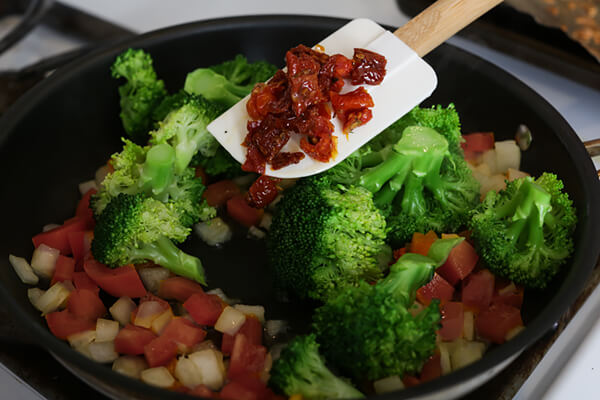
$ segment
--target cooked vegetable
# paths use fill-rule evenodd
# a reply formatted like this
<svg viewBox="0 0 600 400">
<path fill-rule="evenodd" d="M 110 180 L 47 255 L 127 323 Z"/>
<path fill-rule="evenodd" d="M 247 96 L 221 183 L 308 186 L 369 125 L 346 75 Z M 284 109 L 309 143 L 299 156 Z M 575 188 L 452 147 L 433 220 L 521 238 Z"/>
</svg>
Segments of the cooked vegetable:
<svg viewBox="0 0 600 400">
<path fill-rule="evenodd" d="M 305 400 L 348 399 L 364 398 L 365 396 L 348 382 L 334 375 L 327 367 L 323 358 L 319 352 L 319 345 L 315 339 L 315 334 L 295 337 L 282 351 L 280 357 L 274 362 L 269 384 L 289 396 L 300 394 Z"/>
<path fill-rule="evenodd" d="M 158 79 L 152 63 L 150 55 L 139 49 L 129 49 L 117 57 L 112 66 L 111 73 L 114 78 L 125 78 L 127 82 L 119 87 L 121 111 L 121 119 L 125 130 L 128 136 L 137 143 L 142 144 L 147 143 L 148 133 L 154 123 L 150 117 L 153 111 L 167 94 L 163 81 Z"/>
<path fill-rule="evenodd" d="M 133 195 L 119 194 L 108 205 L 98 219 L 94 232 L 94 238 L 92 242 L 92 253 L 96 260 L 111 266 L 117 266 L 149 260 L 170 270 L 176 274 L 190 278 L 205 284 L 204 272 L 199 259 L 185 253 L 176 247 L 172 241 L 183 242 L 191 232 L 182 221 L 181 215 L 161 202 L 141 195 Z"/>
<path fill-rule="evenodd" d="M 436 344 L 436 332 L 440 324 L 439 302 L 435 300 L 414 317 L 409 310 L 415 299 L 416 290 L 430 280 L 436 267 L 443 263 L 451 249 L 462 239 L 439 239 L 432 246 L 427 256 L 411 253 L 404 254 L 391 268 L 388 276 L 372 285 L 362 282 L 356 287 L 351 287 L 341 292 L 315 311 L 313 318 L 316 334 L 326 359 L 345 373 L 358 380 L 366 379 L 375 380 L 394 375 L 401 375 L 419 372 L 427 358 L 433 354 Z"/>
<path fill-rule="evenodd" d="M 508 278 L 517 283 L 536 288 L 544 288 L 557 273 L 573 251 L 573 233 L 577 220 L 575 210 L 569 197 L 563 190 L 563 183 L 555 174 L 545 173 L 536 179 L 529 177 L 521 178 L 508 183 L 506 189 L 498 193 L 489 192 L 474 214 L 470 225 L 473 239 L 481 256 L 492 272 Z"/>
<path fill-rule="evenodd" d="M 299 296 L 325 300 L 340 290 L 355 285 L 364 280 L 373 281 L 381 277 L 383 271 L 391 257 L 391 250 L 385 245 L 386 227 L 384 218 L 374 206 L 371 193 L 361 187 L 333 187 L 327 178 L 317 177 L 301 181 L 288 190 L 278 206 L 277 212 L 274 216 L 267 242 L 268 255 L 278 285 L 295 293 Z"/>
<path fill-rule="evenodd" d="M 39 282 L 39 278 L 34 272 L 33 268 L 29 264 L 26 259 L 9 254 L 9 261 L 16 273 L 24 284 L 35 285 Z"/>
</svg>

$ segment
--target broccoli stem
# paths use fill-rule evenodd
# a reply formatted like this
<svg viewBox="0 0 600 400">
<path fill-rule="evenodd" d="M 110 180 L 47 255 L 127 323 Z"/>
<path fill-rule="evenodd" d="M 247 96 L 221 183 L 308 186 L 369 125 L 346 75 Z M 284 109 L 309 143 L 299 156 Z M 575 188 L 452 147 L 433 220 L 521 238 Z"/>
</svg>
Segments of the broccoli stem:
<svg viewBox="0 0 600 400">
<path fill-rule="evenodd" d="M 368 190 L 374 193 L 379 191 L 385 184 L 388 181 L 397 174 L 408 173 L 411 167 L 410 161 L 404 156 L 394 151 L 388 158 L 376 167 L 367 170 L 359 179 L 358 184 L 364 187 Z"/>
<path fill-rule="evenodd" d="M 133 259 L 143 259 L 150 260 L 161 266 L 170 270 L 174 273 L 194 280 L 206 286 L 205 274 L 201 262 L 198 258 L 185 253 L 176 246 L 171 240 L 162 235 L 158 240 L 150 244 L 144 244 L 140 247 L 132 250 Z"/>
<path fill-rule="evenodd" d="M 413 303 L 417 289 L 431 280 L 434 271 L 436 267 L 436 262 L 430 258 L 419 254 L 407 253 L 400 258 L 395 264 L 390 267 L 390 272 L 386 278 L 377 283 L 388 292 L 392 296 L 396 297 L 401 305 L 407 308 Z"/>
<path fill-rule="evenodd" d="M 140 176 L 140 180 L 143 190 L 151 190 L 154 195 L 160 194 L 169 186 L 173 179 L 173 168 L 175 160 L 175 150 L 168 144 L 160 144 L 151 147 L 148 151 L 142 169 Z"/>
</svg>

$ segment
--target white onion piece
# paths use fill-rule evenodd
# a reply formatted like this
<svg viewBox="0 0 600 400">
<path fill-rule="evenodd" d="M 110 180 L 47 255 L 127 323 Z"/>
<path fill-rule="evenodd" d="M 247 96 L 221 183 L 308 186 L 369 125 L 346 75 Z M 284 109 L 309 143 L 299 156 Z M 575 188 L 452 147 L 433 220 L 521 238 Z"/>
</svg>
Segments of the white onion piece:
<svg viewBox="0 0 600 400">
<path fill-rule="evenodd" d="M 37 301 L 34 305 L 42 312 L 42 316 L 55 311 L 66 306 L 67 300 L 71 292 L 60 282 L 57 282 L 48 289 Z"/>
<path fill-rule="evenodd" d="M 137 379 L 139 379 L 142 371 L 148 368 L 146 361 L 142 357 L 127 355 L 118 358 L 113 362 L 112 366 L 112 370 L 121 374 Z"/>
<path fill-rule="evenodd" d="M 131 314 L 137 306 L 129 297 L 121 297 L 108 309 L 113 318 L 117 321 L 122 325 L 126 325 L 131 322 Z"/>
<path fill-rule="evenodd" d="M 520 168 L 521 151 L 517 144 L 514 140 L 495 141 L 495 145 L 497 168 L 498 173 L 505 173 L 510 168 L 517 170 Z"/>
<path fill-rule="evenodd" d="M 526 328 L 522 325 L 520 325 L 513 328 L 509 331 L 507 333 L 505 337 L 505 338 L 507 341 L 512 339 L 513 338 L 518 334 Z"/>
<path fill-rule="evenodd" d="M 497 165 L 497 159 L 496 150 L 495 152 L 494 148 L 483 153 L 481 159 L 481 163 L 486 165 L 489 167 L 490 173 L 491 174 L 500 173 L 503 171 L 498 170 Z"/>
<path fill-rule="evenodd" d="M 438 347 L 440 351 L 440 357 L 441 371 L 442 375 L 445 375 L 451 372 L 452 372 L 452 368 L 449 351 L 446 345 L 442 343 Z"/>
<path fill-rule="evenodd" d="M 241 327 L 245 321 L 246 317 L 244 313 L 229 306 L 226 306 L 223 310 L 215 324 L 214 329 L 222 333 L 226 333 L 230 335 L 234 335 Z"/>
<path fill-rule="evenodd" d="M 217 347 L 212 340 L 208 339 L 207 339 L 193 346 L 191 350 L 192 353 L 204 350 L 212 349 L 217 350 Z"/>
<path fill-rule="evenodd" d="M 69 341 L 70 346 L 76 349 L 78 348 L 87 346 L 95 340 L 96 336 L 96 331 L 92 330 L 88 330 L 82 332 L 76 333 L 67 337 L 68 343 Z"/>
<path fill-rule="evenodd" d="M 508 168 L 507 173 L 507 178 L 510 182 L 511 181 L 529 176 L 531 176 L 527 173 L 516 169 L 510 168 Z"/>
<path fill-rule="evenodd" d="M 483 195 L 487 194 L 490 190 L 496 191 L 496 192 L 500 190 L 505 189 L 506 185 L 505 181 L 506 177 L 501 174 L 496 174 L 488 177 L 479 182 L 481 185 L 480 190 L 480 194 Z"/>
<path fill-rule="evenodd" d="M 275 338 L 279 335 L 286 332 L 289 327 L 289 323 L 284 320 L 269 320 L 265 322 L 265 328 L 266 332 L 269 337 Z"/>
<path fill-rule="evenodd" d="M 167 368 L 162 366 L 160 367 L 151 368 L 141 371 L 140 375 L 140 379 L 144 382 L 151 385 L 163 388 L 168 388 L 172 386 L 175 382 L 175 380 Z"/>
<path fill-rule="evenodd" d="M 483 355 L 485 351 L 485 344 L 481 342 L 460 340 L 454 348 L 450 353 L 452 368 L 454 370 L 464 367 L 480 359 Z"/>
<path fill-rule="evenodd" d="M 373 382 L 374 389 L 376 394 L 381 394 L 401 390 L 405 388 L 405 387 L 401 379 L 398 375 L 394 375 L 384 378 L 383 378 Z"/>
<path fill-rule="evenodd" d="M 189 354 L 188 358 L 194 362 L 202 377 L 202 383 L 211 389 L 216 391 L 220 389 L 223 384 L 225 377 L 225 366 L 223 363 L 223 357 L 221 352 L 212 349 L 208 349 Z"/>
<path fill-rule="evenodd" d="M 160 315 L 165 311 L 164 305 L 157 301 L 145 301 L 139 305 L 137 312 L 135 317 L 134 324 L 146 328 L 151 328 L 153 321 Z"/>
<path fill-rule="evenodd" d="M 282 200 L 283 196 L 283 194 L 279 193 L 275 198 L 267 207 L 268 210 L 274 210 L 276 205 Z"/>
<path fill-rule="evenodd" d="M 61 225 L 53 223 L 49 223 L 51 224 L 47 224 L 42 227 L 42 232 L 46 232 L 56 228 L 60 227 Z"/>
<path fill-rule="evenodd" d="M 29 264 L 26 259 L 9 254 L 9 261 L 13 268 L 15 272 L 23 283 L 31 285 L 36 285 L 39 281 L 39 277 L 35 273 L 33 269 Z"/>
<path fill-rule="evenodd" d="M 255 316 L 261 323 L 265 323 L 265 310 L 263 306 L 257 305 L 251 305 L 237 304 L 232 306 L 237 310 L 243 313 L 248 316 Z"/>
<path fill-rule="evenodd" d="M 55 268 L 56 262 L 61 252 L 57 249 L 51 248 L 45 244 L 41 244 L 35 249 L 33 253 L 31 262 L 31 266 L 36 274 L 40 277 L 50 279 L 53 275 Z"/>
<path fill-rule="evenodd" d="M 216 288 L 206 292 L 208 294 L 213 294 L 218 296 L 226 303 L 230 305 L 234 304 L 239 303 L 239 300 L 230 298 L 224 293 L 222 289 L 218 288 Z"/>
<path fill-rule="evenodd" d="M 211 246 L 218 246 L 230 240 L 233 234 L 231 229 L 228 224 L 224 222 L 221 218 L 217 217 L 208 221 L 199 223 L 194 225 L 194 232 L 199 236 L 202 241 Z"/>
<path fill-rule="evenodd" d="M 465 339 L 470 341 L 474 339 L 474 317 L 473 312 L 469 311 L 465 311 L 463 315 L 463 330 L 462 334 Z"/>
<path fill-rule="evenodd" d="M 45 291 L 39 288 L 35 287 L 33 288 L 29 288 L 27 291 L 27 295 L 30 302 L 36 309 L 40 309 L 39 308 L 37 304 L 42 295 L 46 292 Z"/>
<path fill-rule="evenodd" d="M 158 266 L 156 267 L 152 267 L 142 268 L 137 271 L 146 289 L 147 290 L 155 294 L 158 292 L 159 287 L 162 280 L 166 279 L 170 276 L 170 272 L 166 269 L 162 267 Z"/>
<path fill-rule="evenodd" d="M 266 233 L 262 230 L 258 228 L 255 226 L 251 226 L 248 230 L 248 236 L 251 238 L 259 239 L 263 239 L 266 237 Z"/>
<path fill-rule="evenodd" d="M 93 342 L 88 345 L 88 349 L 92 359 L 97 362 L 102 363 L 107 363 L 115 361 L 120 355 L 115 351 L 114 341 L 110 341 L 108 342 Z"/>
<path fill-rule="evenodd" d="M 260 227 L 268 231 L 270 229 L 272 222 L 272 214 L 268 212 L 265 212 L 263 215 L 259 224 L 259 228 Z"/>
<path fill-rule="evenodd" d="M 90 189 L 93 189 L 98 190 L 98 186 L 95 180 L 90 180 L 88 181 L 82 182 L 78 185 L 81 196 L 82 195 L 86 194 Z"/>
<path fill-rule="evenodd" d="M 193 361 L 186 357 L 180 357 L 177 362 L 174 372 L 175 377 L 185 386 L 189 388 L 193 388 L 198 385 L 202 384 L 203 381 L 201 372 Z"/>
<path fill-rule="evenodd" d="M 152 331 L 159 336 L 161 334 L 172 319 L 173 318 L 173 314 L 170 308 L 163 312 L 152 321 L 151 326 Z"/>
<path fill-rule="evenodd" d="M 98 168 L 95 173 L 95 181 L 97 186 L 100 187 L 106 176 L 110 171 L 108 165 L 105 164 Z"/>
<path fill-rule="evenodd" d="M 96 342 L 106 342 L 113 341 L 116 337 L 119 331 L 119 322 L 114 320 L 110 320 L 102 318 L 98 318 L 96 325 Z"/>
</svg>

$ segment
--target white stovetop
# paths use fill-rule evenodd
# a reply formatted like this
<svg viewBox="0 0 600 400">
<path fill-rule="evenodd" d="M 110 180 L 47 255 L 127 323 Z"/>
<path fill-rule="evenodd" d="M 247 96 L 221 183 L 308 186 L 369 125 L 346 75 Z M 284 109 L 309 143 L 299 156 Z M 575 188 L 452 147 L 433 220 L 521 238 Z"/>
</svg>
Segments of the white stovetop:
<svg viewBox="0 0 600 400">
<path fill-rule="evenodd" d="M 93 0 L 58 0 L 63 3 L 80 9 L 140 33 L 176 24 L 198 20 L 231 16 L 257 14 L 301 14 L 322 15 L 348 18 L 367 17 L 381 23 L 398 27 L 409 19 L 399 11 L 395 0 L 304 0 L 300 2 L 285 0 L 180 0 L 176 1 L 152 0 L 103 1 Z M 543 398 L 554 400 L 569 398 L 585 399 L 598 397 L 589 391 L 598 383 L 600 364 L 597 355 L 600 348 L 600 322 L 596 322 L 600 313 L 600 289 L 597 289 L 579 312 L 543 359 L 514 399 L 523 400 Z M 570 124 L 583 141 L 600 138 L 600 91 L 589 88 L 501 53 L 460 38 L 453 38 L 451 42 L 488 60 L 510 72 L 530 86 L 555 107 Z M 0 69 L 19 67 L 53 53 L 77 45 L 72 40 L 42 29 L 38 29 L 17 48 L 4 54 L 0 59 Z M 8 398 L 26 400 L 39 398 L 0 366 L 0 384 Z"/>
</svg>

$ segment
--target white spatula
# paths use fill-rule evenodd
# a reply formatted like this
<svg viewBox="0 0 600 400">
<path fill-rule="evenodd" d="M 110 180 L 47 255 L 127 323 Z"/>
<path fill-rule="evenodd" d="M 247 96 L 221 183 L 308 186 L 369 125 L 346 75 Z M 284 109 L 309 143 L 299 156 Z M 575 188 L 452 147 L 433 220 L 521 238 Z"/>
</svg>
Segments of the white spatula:
<svg viewBox="0 0 600 400">
<path fill-rule="evenodd" d="M 438 0 L 423 12 L 398 29 L 393 34 L 371 20 L 365 19 L 355 19 L 342 27 L 319 43 L 328 55 L 341 54 L 351 59 L 355 48 L 365 48 L 383 55 L 387 60 L 387 73 L 382 83 L 376 86 L 362 85 L 372 96 L 375 105 L 372 110 L 374 118 L 366 124 L 354 129 L 347 137 L 342 132 L 342 125 L 337 118 L 332 118 L 337 138 L 337 156 L 326 163 L 317 161 L 307 156 L 297 164 L 274 170 L 267 165 L 265 175 L 282 178 L 297 178 L 312 175 L 333 167 L 398 119 L 431 95 L 437 84 L 437 78 L 432 68 L 421 58 L 453 35 L 458 31 L 501 2 L 503 0 Z M 249 117 L 245 107 L 249 96 L 240 101 L 209 125 L 208 129 L 233 157 L 242 164 L 245 160 L 247 147 L 241 146 L 247 133 L 247 123 Z M 282 151 L 296 152 L 301 150 L 299 145 L 300 139 L 299 135 L 293 135 Z M 348 84 L 344 88 L 344 92 L 354 88 Z"/>
</svg>

